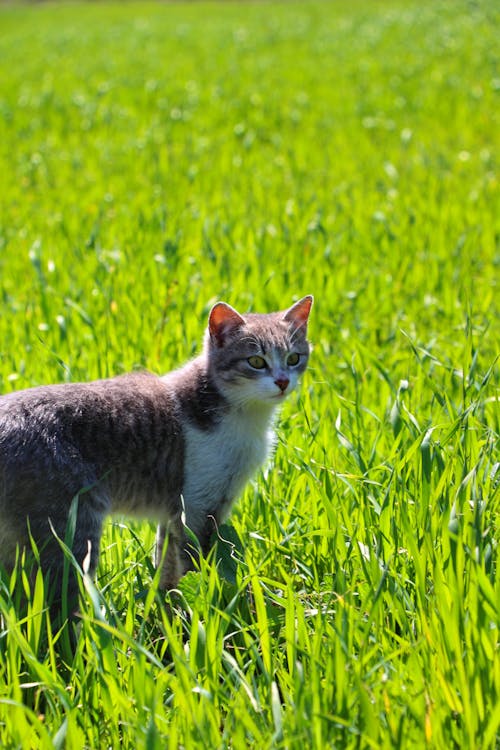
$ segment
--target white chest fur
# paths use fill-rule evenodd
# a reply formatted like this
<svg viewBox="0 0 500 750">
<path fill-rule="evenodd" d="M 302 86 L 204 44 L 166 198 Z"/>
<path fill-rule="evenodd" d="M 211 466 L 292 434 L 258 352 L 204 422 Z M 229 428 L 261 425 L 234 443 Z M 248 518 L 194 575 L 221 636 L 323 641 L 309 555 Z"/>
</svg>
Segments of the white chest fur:
<svg viewBox="0 0 500 750">
<path fill-rule="evenodd" d="M 214 513 L 222 507 L 223 513 L 229 509 L 231 503 L 242 490 L 246 482 L 265 461 L 273 445 L 273 427 L 272 410 L 261 410 L 229 413 L 214 429 L 204 431 L 187 424 L 184 430 L 185 444 L 185 477 L 183 491 L 187 525 L 196 533 L 204 523 L 208 513 Z"/>
</svg>

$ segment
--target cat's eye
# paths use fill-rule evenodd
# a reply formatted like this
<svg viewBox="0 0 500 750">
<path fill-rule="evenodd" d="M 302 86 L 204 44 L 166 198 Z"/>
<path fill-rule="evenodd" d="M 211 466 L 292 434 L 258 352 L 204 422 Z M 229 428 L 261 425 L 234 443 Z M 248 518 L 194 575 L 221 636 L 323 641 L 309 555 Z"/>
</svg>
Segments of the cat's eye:
<svg viewBox="0 0 500 750">
<path fill-rule="evenodd" d="M 260 356 L 256 355 L 255 355 L 248 357 L 247 362 L 255 369 L 262 369 L 266 367 L 266 362 L 264 358 Z"/>
<path fill-rule="evenodd" d="M 287 365 L 292 366 L 297 366 L 300 360 L 300 354 L 296 353 L 292 353 L 288 355 L 287 360 Z"/>
</svg>

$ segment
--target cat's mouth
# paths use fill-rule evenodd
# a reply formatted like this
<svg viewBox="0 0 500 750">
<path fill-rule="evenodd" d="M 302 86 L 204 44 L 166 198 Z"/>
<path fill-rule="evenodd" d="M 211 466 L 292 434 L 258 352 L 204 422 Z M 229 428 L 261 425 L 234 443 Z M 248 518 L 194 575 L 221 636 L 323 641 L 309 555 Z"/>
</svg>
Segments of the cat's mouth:
<svg viewBox="0 0 500 750">
<path fill-rule="evenodd" d="M 286 398 L 289 392 L 287 388 L 286 390 L 281 391 L 281 390 L 276 393 L 272 396 L 273 399 L 280 400 Z"/>
</svg>

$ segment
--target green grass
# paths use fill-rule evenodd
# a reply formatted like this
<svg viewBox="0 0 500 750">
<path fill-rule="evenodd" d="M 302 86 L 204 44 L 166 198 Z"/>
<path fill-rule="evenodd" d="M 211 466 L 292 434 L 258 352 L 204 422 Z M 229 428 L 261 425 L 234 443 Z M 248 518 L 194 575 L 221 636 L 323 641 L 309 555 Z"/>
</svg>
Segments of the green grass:
<svg viewBox="0 0 500 750">
<path fill-rule="evenodd" d="M 42 609 L 43 580 L 29 593 L 29 615 L 19 621 L 6 581 L 0 595 L 0 746 L 7 748 L 437 748 L 487 749 L 500 746 L 500 695 L 498 535 L 499 489 L 499 267 L 500 263 L 498 11 L 494 0 L 423 2 L 412 0 L 338 2 L 1 6 L 0 11 L 0 392 L 55 381 L 89 379 L 143 366 L 163 373 L 196 352 L 211 302 L 223 298 L 243 311 L 283 308 L 307 292 L 316 295 L 310 331 L 315 347 L 300 395 L 292 397 L 283 412 L 275 460 L 244 493 L 225 532 L 244 541 L 244 552 L 237 563 L 226 556 L 219 571 L 211 559 L 182 583 L 183 606 L 171 621 L 158 599 L 150 559 L 154 530 L 150 524 L 116 518 L 106 529 L 96 589 L 87 581 L 79 643 L 73 660 L 66 659 Z"/>
</svg>

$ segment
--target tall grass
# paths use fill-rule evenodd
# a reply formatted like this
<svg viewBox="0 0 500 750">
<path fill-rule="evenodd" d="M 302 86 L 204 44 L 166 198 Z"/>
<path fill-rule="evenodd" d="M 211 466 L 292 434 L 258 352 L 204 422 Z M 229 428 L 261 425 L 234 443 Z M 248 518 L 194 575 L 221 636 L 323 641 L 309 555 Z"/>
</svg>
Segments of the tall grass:
<svg viewBox="0 0 500 750">
<path fill-rule="evenodd" d="M 307 292 L 316 295 L 310 333 L 316 347 L 300 393 L 284 407 L 275 459 L 242 496 L 214 554 L 183 581 L 177 601 L 165 607 L 150 560 L 154 531 L 150 523 L 114 518 L 106 528 L 97 582 L 83 579 L 80 634 L 73 652 L 43 609 L 44 580 L 31 584 L 21 563 L 0 590 L 0 746 L 8 748 L 304 748 L 498 748 L 500 723 L 499 584 L 497 573 L 499 492 L 498 287 L 500 212 L 498 189 L 498 11 L 494 2 L 338 1 L 295 4 L 116 4 L 8 6 L 0 7 L 0 295 L 0 391 L 50 382 L 96 378 L 143 366 L 163 373 L 196 352 L 211 302 L 223 298 L 241 310 L 278 310 Z M 20 586 L 27 595 L 27 612 L 20 614 L 14 597 Z"/>
</svg>

